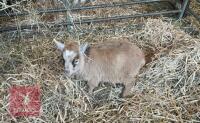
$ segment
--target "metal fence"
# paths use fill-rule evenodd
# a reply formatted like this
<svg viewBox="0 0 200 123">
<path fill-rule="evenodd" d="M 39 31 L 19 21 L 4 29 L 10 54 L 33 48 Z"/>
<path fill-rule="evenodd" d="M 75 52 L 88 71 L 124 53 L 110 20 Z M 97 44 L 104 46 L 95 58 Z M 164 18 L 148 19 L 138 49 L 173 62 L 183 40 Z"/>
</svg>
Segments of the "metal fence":
<svg viewBox="0 0 200 123">
<path fill-rule="evenodd" d="M 176 7 L 174 3 L 173 4 L 171 0 L 139 0 L 141 1 L 124 2 L 120 2 L 109 4 L 100 4 L 96 5 L 86 6 L 71 8 L 63 8 L 65 7 L 60 8 L 42 9 L 38 9 L 33 13 L 39 14 L 37 15 L 54 13 L 53 14 L 70 11 L 71 12 L 75 12 L 83 10 L 92 10 L 102 8 L 111 8 L 118 7 L 131 6 L 137 4 L 150 4 L 154 3 L 165 2 L 166 5 L 171 6 L 175 9 L 170 10 L 166 10 L 158 12 L 143 13 L 141 14 L 128 15 L 116 16 L 108 17 L 92 18 L 75 21 L 71 20 L 67 21 L 63 23 L 57 24 L 54 25 L 55 29 L 56 27 L 65 26 L 70 26 L 75 24 L 94 23 L 104 22 L 111 21 L 126 19 L 136 18 L 140 17 L 157 16 L 163 15 L 176 14 L 177 18 L 177 19 L 181 19 L 187 11 L 191 14 L 192 14 L 198 19 L 200 18 L 190 9 L 189 8 L 189 0 L 175 0 L 176 4 L 179 4 L 180 6 L 181 7 Z M 6 13 L 0 14 L 0 18 L 3 17 L 7 17 L 26 16 L 31 14 L 27 12 L 21 12 L 19 13 Z M 0 29 L 0 33 L 10 31 L 15 31 L 19 29 L 19 27 L 15 26 L 11 27 L 10 26 L 8 27 L 1 27 Z M 20 30 L 29 29 L 33 29 L 38 27 L 39 25 L 41 29 L 44 25 L 40 25 L 36 24 L 38 25 L 25 25 L 21 26 L 20 25 Z M 47 26 L 45 24 L 45 27 L 49 27 Z"/>
</svg>

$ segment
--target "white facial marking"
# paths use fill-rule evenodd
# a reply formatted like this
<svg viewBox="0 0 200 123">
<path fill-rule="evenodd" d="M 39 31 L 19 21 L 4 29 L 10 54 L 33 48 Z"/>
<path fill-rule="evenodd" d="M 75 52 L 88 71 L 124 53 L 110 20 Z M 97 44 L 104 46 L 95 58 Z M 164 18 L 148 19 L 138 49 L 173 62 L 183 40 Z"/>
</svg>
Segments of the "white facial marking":
<svg viewBox="0 0 200 123">
<path fill-rule="evenodd" d="M 73 51 L 65 50 L 63 53 L 63 57 L 65 60 L 69 59 L 69 58 L 74 56 L 75 55 L 77 54 Z"/>
<path fill-rule="evenodd" d="M 65 61 L 65 72 L 66 72 L 68 76 L 70 76 L 76 72 L 77 72 L 78 68 L 79 67 L 75 67 L 73 64 L 75 62 L 73 62 L 75 57 L 77 56 L 77 53 L 73 51 L 65 50 L 63 53 L 63 57 Z M 77 62 L 76 66 L 79 64 Z"/>
</svg>

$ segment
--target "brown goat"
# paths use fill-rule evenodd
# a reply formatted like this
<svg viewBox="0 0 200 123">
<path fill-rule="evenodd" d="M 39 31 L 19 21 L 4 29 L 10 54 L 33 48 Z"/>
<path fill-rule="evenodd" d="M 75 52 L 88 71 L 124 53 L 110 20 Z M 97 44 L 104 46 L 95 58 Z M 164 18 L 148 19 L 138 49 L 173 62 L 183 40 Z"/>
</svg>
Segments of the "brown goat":
<svg viewBox="0 0 200 123">
<path fill-rule="evenodd" d="M 133 86 L 135 76 L 137 75 L 140 69 L 145 63 L 145 58 L 143 52 L 135 45 L 131 43 L 126 39 L 122 38 L 118 39 L 109 39 L 103 43 L 95 44 L 91 46 L 84 44 L 79 45 L 78 43 L 74 42 L 69 42 L 65 44 L 55 41 L 56 44 L 59 50 L 60 49 L 63 53 L 63 57 L 65 61 L 65 68 L 66 74 L 70 77 L 74 75 L 79 76 L 83 79 L 88 81 L 88 84 L 90 88 L 90 93 L 97 85 L 98 87 L 99 82 L 109 82 L 114 84 L 119 83 L 123 83 L 125 87 L 124 91 L 123 96 L 126 96 L 130 94 L 131 89 Z"/>
</svg>

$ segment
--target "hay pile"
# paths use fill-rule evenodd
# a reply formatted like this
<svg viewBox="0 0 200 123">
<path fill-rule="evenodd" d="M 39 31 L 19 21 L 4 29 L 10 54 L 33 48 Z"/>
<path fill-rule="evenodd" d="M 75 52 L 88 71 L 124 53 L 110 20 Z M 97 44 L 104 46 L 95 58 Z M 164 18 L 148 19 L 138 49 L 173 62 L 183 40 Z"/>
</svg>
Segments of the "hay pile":
<svg viewBox="0 0 200 123">
<path fill-rule="evenodd" d="M 120 29 L 113 34 L 106 33 L 104 36 L 103 33 L 87 35 L 80 38 L 80 41 L 93 41 L 91 42 L 101 41 L 108 37 L 127 37 L 134 43 L 141 47 L 146 53 L 150 52 L 154 53 L 152 60 L 141 71 L 137 78 L 137 83 L 135 87 L 133 87 L 133 97 L 121 99 L 114 93 L 119 91 L 119 89 L 114 89 L 110 95 L 102 95 L 106 93 L 100 93 L 95 99 L 88 96 L 86 92 L 87 88 L 84 82 L 73 81 L 63 76 L 63 62 L 61 59 L 60 53 L 56 50 L 51 38 L 38 38 L 15 40 L 16 41 L 2 39 L 0 48 L 2 52 L 0 64 L 1 72 L 0 94 L 2 98 L 0 98 L 0 114 L 2 122 L 80 122 L 123 122 L 134 121 L 143 122 L 147 121 L 162 122 L 179 122 L 200 121 L 200 74 L 199 70 L 200 58 L 200 40 L 193 38 L 181 30 L 176 26 L 176 23 L 172 23 L 158 19 L 148 19 L 141 30 L 134 30 L 127 32 Z M 8 107 L 8 89 L 13 85 L 32 85 L 35 84 L 40 84 L 42 92 L 41 103 L 42 101 L 42 116 L 35 118 L 16 118 L 10 117 Z M 106 97 L 108 102 L 102 101 L 97 99 L 101 98 L 104 99 Z M 100 90 L 103 90 L 107 87 L 103 86 Z"/>
<path fill-rule="evenodd" d="M 0 34 L 0 98 L 0 121 L 5 122 L 126 122 L 130 121 L 135 122 L 190 122 L 188 121 L 196 122 L 200 121 L 200 69 L 200 40 L 189 35 L 180 29 L 181 22 L 173 22 L 170 18 L 148 19 L 139 19 L 116 23 L 112 22 L 104 24 L 98 24 L 90 26 L 81 26 L 76 28 L 83 33 L 77 33 L 76 40 L 82 42 L 101 42 L 107 38 L 112 38 L 125 37 L 130 39 L 130 41 L 136 44 L 143 49 L 149 61 L 137 77 L 137 83 L 132 89 L 133 93 L 133 97 L 129 98 L 121 98 L 117 95 L 121 92 L 121 88 L 113 88 L 108 85 L 101 85 L 94 93 L 94 99 L 87 94 L 87 86 L 86 82 L 81 82 L 77 80 L 72 80 L 63 76 L 63 63 L 61 54 L 56 49 L 52 41 L 55 37 L 63 40 L 68 41 L 70 36 L 65 29 L 58 32 L 54 30 L 44 29 L 38 29 L 44 35 L 40 36 L 36 34 L 28 33 L 28 29 L 24 32 L 19 32 L 21 37 L 17 38 L 18 33 L 10 33 Z M 8 103 L 9 96 L 8 89 L 14 85 L 34 85 L 38 83 L 41 87 L 41 101 L 42 103 L 41 116 L 34 118 L 23 118 L 25 117 L 16 118 L 9 116 Z M 80 14 L 85 14 L 82 18 L 91 17 L 95 17 L 126 14 L 133 14 L 137 12 L 133 10 L 151 10 L 151 8 L 145 8 L 141 6 L 135 6 L 135 8 L 123 8 L 98 10 L 79 13 L 75 15 L 78 19 Z M 20 25 L 28 23 L 36 24 L 45 23 L 41 18 L 33 14 L 33 15 L 26 18 L 16 18 L 10 23 L 1 23 L 1 25 L 10 25 L 13 21 Z M 144 23 L 145 25 L 141 26 L 139 30 L 134 27 L 139 23 Z M 30 34 L 32 38 L 27 38 L 23 36 Z M 88 32 L 81 28 L 86 28 L 92 30 Z M 32 13 L 30 4 L 30 8 L 26 9 Z M 103 3 L 108 1 L 102 0 Z M 105 93 L 111 91 L 111 93 Z"/>
</svg>

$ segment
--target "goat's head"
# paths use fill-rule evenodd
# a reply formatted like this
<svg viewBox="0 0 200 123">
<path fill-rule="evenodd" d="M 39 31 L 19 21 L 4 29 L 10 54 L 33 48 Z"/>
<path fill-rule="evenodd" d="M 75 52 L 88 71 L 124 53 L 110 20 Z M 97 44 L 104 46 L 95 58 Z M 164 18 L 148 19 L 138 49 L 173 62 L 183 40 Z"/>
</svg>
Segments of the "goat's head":
<svg viewBox="0 0 200 123">
<path fill-rule="evenodd" d="M 65 72 L 69 77 L 74 75 L 78 73 L 80 70 L 81 66 L 83 66 L 84 62 L 84 55 L 86 50 L 88 46 L 87 42 L 86 44 L 82 44 L 80 45 L 76 42 L 69 42 L 65 44 L 57 41 L 55 39 L 54 41 L 57 47 L 62 53 L 65 63 Z"/>
</svg>

